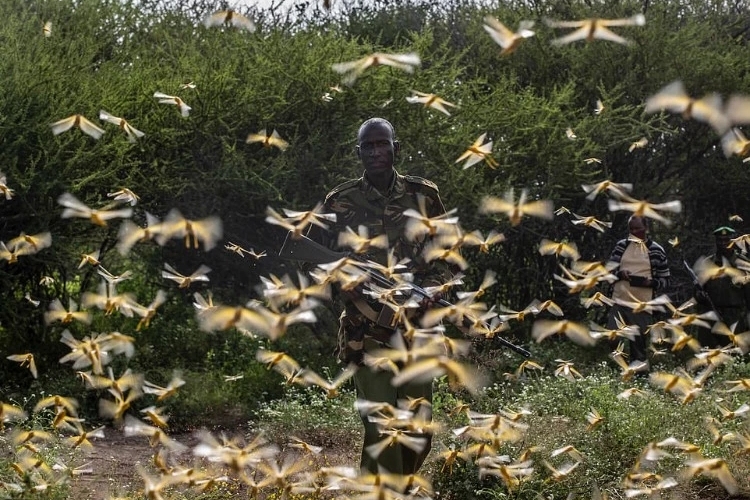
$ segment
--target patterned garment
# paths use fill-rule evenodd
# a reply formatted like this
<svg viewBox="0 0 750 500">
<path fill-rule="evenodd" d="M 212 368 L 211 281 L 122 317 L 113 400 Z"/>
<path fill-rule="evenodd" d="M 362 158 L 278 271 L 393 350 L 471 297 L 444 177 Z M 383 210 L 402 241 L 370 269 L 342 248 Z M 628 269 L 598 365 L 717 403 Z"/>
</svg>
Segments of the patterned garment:
<svg viewBox="0 0 750 500">
<path fill-rule="evenodd" d="M 642 245 L 648 254 L 648 264 L 650 264 L 650 277 L 652 281 L 653 294 L 662 293 L 669 286 L 670 274 L 666 253 L 660 245 L 649 239 L 644 241 L 631 236 L 617 242 L 608 260 L 619 264 L 623 262 L 623 256 L 630 245 Z M 629 341 L 630 359 L 634 361 L 647 361 L 647 341 L 645 333 L 648 325 L 652 323 L 652 315 L 644 311 L 636 312 L 625 306 L 616 303 L 610 310 L 608 320 L 608 328 L 615 329 L 617 325 L 615 320 L 618 316 L 628 324 L 637 325 L 640 332 L 633 341 Z M 618 288 L 619 281 L 615 286 L 615 290 L 622 293 Z"/>
<path fill-rule="evenodd" d="M 662 246 L 650 239 L 646 239 L 644 243 L 648 249 L 649 259 L 651 267 L 651 273 L 654 284 L 654 294 L 663 293 L 669 285 L 670 279 L 670 271 L 665 250 Z M 609 258 L 610 261 L 620 263 L 626 248 L 631 244 L 639 244 L 626 238 L 617 242 Z"/>
<path fill-rule="evenodd" d="M 408 271 L 414 275 L 413 283 L 424 287 L 440 284 L 449 278 L 450 272 L 447 265 L 441 261 L 427 263 L 422 256 L 426 237 L 410 242 L 403 232 L 409 219 L 402 213 L 408 209 L 420 210 L 419 199 L 423 198 L 427 217 L 435 217 L 446 212 L 439 195 L 437 186 L 430 181 L 416 176 L 400 175 L 396 171 L 391 185 L 386 193 L 382 193 L 369 183 L 365 176 L 343 183 L 332 190 L 325 199 L 324 213 L 335 213 L 337 218 L 327 231 L 314 227 L 308 236 L 334 250 L 347 250 L 338 246 L 338 234 L 348 227 L 357 233 L 359 226 L 366 226 L 370 238 L 386 233 L 388 240 L 388 249 L 371 248 L 365 257 L 385 266 L 390 249 L 398 260 L 409 258 Z M 371 337 L 381 343 L 387 343 L 394 331 L 379 326 L 362 314 L 348 295 L 343 293 L 345 310 L 342 315 L 339 336 L 339 357 L 346 362 L 362 363 L 364 337 Z M 364 297 L 372 309 L 379 312 L 383 306 L 375 300 Z"/>
<path fill-rule="evenodd" d="M 631 277 L 635 276 L 647 279 L 652 279 L 652 276 L 648 248 L 638 240 L 637 244 L 634 242 L 627 246 L 621 257 L 619 271 L 625 271 L 629 272 Z M 612 299 L 617 300 L 632 300 L 631 296 L 640 301 L 645 302 L 653 299 L 653 289 L 640 286 L 634 286 L 629 280 L 620 280 L 615 283 L 612 295 Z"/>
</svg>

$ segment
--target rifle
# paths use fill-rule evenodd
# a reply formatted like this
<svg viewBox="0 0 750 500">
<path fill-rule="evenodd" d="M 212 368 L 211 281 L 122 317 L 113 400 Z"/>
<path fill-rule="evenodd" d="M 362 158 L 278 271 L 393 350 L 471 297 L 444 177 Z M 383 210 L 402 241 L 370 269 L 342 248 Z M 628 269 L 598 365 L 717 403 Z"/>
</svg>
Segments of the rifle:
<svg viewBox="0 0 750 500">
<path fill-rule="evenodd" d="M 366 265 L 368 260 L 348 252 L 339 252 L 332 250 L 305 236 L 294 237 L 290 230 L 279 252 L 279 257 L 286 260 L 296 260 L 317 265 L 329 263 L 346 258 L 351 259 L 352 264 L 356 265 L 367 272 L 374 282 L 379 286 L 386 288 L 393 288 L 395 283 L 379 272 Z M 493 338 L 502 345 L 527 358 L 532 355 L 529 351 L 498 336 Z M 406 282 L 413 293 L 424 299 L 432 299 L 432 295 L 420 286 L 412 283 Z M 451 303 L 442 298 L 432 303 L 442 307 L 453 307 Z M 464 316 L 464 323 L 470 326 L 472 322 Z"/>
<path fill-rule="evenodd" d="M 723 320 L 710 297 L 703 287 L 694 271 L 684 258 L 683 263 L 690 276 L 693 283 L 697 290 L 702 293 L 708 303 L 709 306 L 718 317 L 719 321 L 723 321 Z"/>
</svg>

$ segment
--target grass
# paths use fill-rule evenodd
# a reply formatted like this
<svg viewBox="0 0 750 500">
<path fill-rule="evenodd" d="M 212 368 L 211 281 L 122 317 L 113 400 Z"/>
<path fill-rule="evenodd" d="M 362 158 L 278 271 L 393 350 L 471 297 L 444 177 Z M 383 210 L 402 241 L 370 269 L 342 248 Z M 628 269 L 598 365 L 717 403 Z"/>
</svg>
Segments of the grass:
<svg viewBox="0 0 750 500">
<path fill-rule="evenodd" d="M 500 480 L 491 479 L 479 481 L 475 467 L 462 467 L 449 476 L 440 471 L 439 463 L 432 466 L 433 480 L 440 487 L 443 498 L 460 498 L 472 487 L 477 494 L 497 498 L 552 498 L 565 497 L 571 491 L 584 495 L 590 494 L 595 484 L 616 494 L 623 495 L 623 481 L 638 461 L 647 445 L 671 437 L 698 445 L 704 457 L 724 457 L 743 491 L 748 492 L 750 469 L 746 456 L 736 454 L 740 447 L 732 442 L 716 445 L 704 422 L 707 416 L 719 417 L 716 400 L 733 409 L 750 400 L 747 393 L 726 394 L 723 381 L 746 377 L 750 374 L 747 362 L 740 360 L 720 369 L 694 402 L 684 405 L 676 398 L 649 384 L 646 378 L 624 383 L 609 363 L 598 363 L 579 368 L 585 376 L 574 382 L 548 373 L 520 380 L 499 382 L 485 389 L 471 406 L 479 412 L 486 413 L 524 408 L 530 413 L 523 420 L 528 427 L 519 440 L 505 444 L 499 452 L 515 459 L 524 450 L 534 447 L 534 475 L 517 488 L 510 491 Z M 557 467 L 571 459 L 550 458 L 551 451 L 573 445 L 583 456 L 582 462 L 571 475 L 557 481 L 542 463 L 542 459 Z M 674 457 L 653 464 L 648 470 L 666 476 L 683 477 L 683 464 L 685 457 L 673 452 Z M 701 478 L 681 483 L 683 498 L 689 498 L 700 488 L 706 486 L 726 495 L 711 479 Z M 437 399 L 445 404 L 444 408 L 436 408 L 437 418 L 444 418 L 451 404 L 456 402 L 452 395 L 446 394 Z M 620 399 L 616 396 L 630 386 L 643 390 L 643 396 Z M 604 418 L 599 425 L 590 429 L 586 416 L 594 408 Z M 736 432 L 747 432 L 747 426 L 741 422 L 727 421 L 721 427 Z M 449 418 L 445 421 L 453 427 L 467 423 Z M 447 433 L 442 436 L 450 444 L 455 439 Z"/>
<path fill-rule="evenodd" d="M 309 435 L 316 434 L 323 436 L 339 435 L 339 439 L 346 440 L 346 436 L 353 437 L 358 437 L 359 433 L 360 420 L 354 407 L 355 397 L 354 391 L 350 389 L 342 391 L 338 397 L 329 399 L 321 391 L 307 388 L 291 387 L 287 390 L 285 398 L 270 402 L 256 411 L 250 423 L 251 429 L 263 430 L 272 434 L 287 435 L 291 432 L 296 432 Z"/>
<path fill-rule="evenodd" d="M 718 369 L 694 401 L 684 405 L 675 397 L 650 384 L 646 378 L 623 382 L 616 368 L 608 362 L 597 361 L 577 366 L 583 377 L 574 381 L 553 375 L 554 363 L 547 362 L 544 372 L 519 378 L 496 377 L 496 381 L 475 395 L 452 389 L 444 378 L 435 382 L 434 417 L 444 427 L 433 440 L 433 452 L 422 470 L 433 482 L 436 498 L 459 499 L 469 494 L 478 498 L 513 499 L 564 498 L 573 491 L 583 496 L 588 495 L 596 485 L 616 498 L 624 494 L 624 480 L 649 444 L 671 437 L 698 445 L 703 456 L 724 458 L 745 495 L 750 489 L 750 465 L 735 441 L 716 443 L 705 423 L 705 417 L 720 418 L 717 403 L 733 410 L 750 401 L 748 392 L 727 393 L 725 381 L 750 377 L 750 363 L 742 357 Z M 344 387 L 338 397 L 330 399 L 320 389 L 287 386 L 277 377 L 266 390 L 282 396 L 255 403 L 245 430 L 248 437 L 262 434 L 288 452 L 293 437 L 325 448 L 315 466 L 356 465 L 361 440 L 361 424 L 354 408 L 355 393 L 351 387 Z M 497 452 L 514 461 L 524 450 L 532 450 L 534 473 L 511 490 L 500 480 L 491 476 L 480 479 L 479 470 L 475 464 L 457 463 L 451 472 L 438 457 L 439 450 L 468 444 L 452 431 L 468 424 L 467 414 L 456 414 L 453 410 L 465 401 L 477 413 L 524 410 L 527 414 L 518 420 L 524 424 L 519 435 L 501 444 Z M 222 409 L 237 408 L 237 393 L 220 378 L 210 375 L 194 377 L 171 406 L 174 411 L 190 413 L 200 403 Z M 673 456 L 652 464 L 645 470 L 678 479 L 681 498 L 726 498 L 726 492 L 710 476 L 683 481 L 685 457 L 670 449 Z M 557 468 L 572 460 L 565 453 L 553 458 L 550 453 L 569 444 L 582 454 L 581 464 L 569 475 L 556 479 L 544 461 Z M 230 498 L 246 488 L 234 482 L 220 484 L 205 494 L 178 492 L 172 498 L 194 498 L 215 499 Z M 7 431 L 0 443 L 0 481 L 21 482 L 9 466 L 15 458 Z M 19 426 L 25 428 L 49 428 L 50 415 L 40 412 Z M 719 423 L 724 432 L 747 432 L 747 424 L 738 419 Z M 48 498 L 63 498 L 68 491 L 64 482 L 47 492 Z M 58 442 L 50 446 L 48 461 L 66 456 Z M 602 422 L 591 429 L 586 417 L 593 408 L 602 416 Z M 512 372 L 511 362 L 507 367 L 495 357 L 495 364 L 487 363 L 497 373 Z M 624 399 L 617 397 L 623 390 L 634 387 L 640 389 L 643 395 Z M 29 410 L 35 397 L 16 403 Z M 244 410 L 236 412 L 230 420 L 234 422 L 243 415 Z M 654 368 L 671 371 L 669 363 Z M 557 355 L 564 356 L 566 345 Z"/>
</svg>

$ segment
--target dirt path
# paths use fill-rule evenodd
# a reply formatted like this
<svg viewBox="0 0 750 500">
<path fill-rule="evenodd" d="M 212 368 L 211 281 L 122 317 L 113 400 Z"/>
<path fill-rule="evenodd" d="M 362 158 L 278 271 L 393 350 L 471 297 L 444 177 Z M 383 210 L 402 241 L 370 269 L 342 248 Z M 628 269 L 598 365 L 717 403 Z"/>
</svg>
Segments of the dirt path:
<svg viewBox="0 0 750 500">
<path fill-rule="evenodd" d="M 136 468 L 140 463 L 154 476 L 158 475 L 152 461 L 156 450 L 150 446 L 147 438 L 137 436 L 127 437 L 120 431 L 113 429 L 105 429 L 105 439 L 99 439 L 94 442 L 94 449 L 86 454 L 78 453 L 70 461 L 70 466 L 76 467 L 86 464 L 90 472 L 76 476 L 70 483 L 71 487 L 70 497 L 79 500 L 103 500 L 136 492 L 143 489 L 144 483 Z M 338 465 L 354 466 L 358 459 L 358 445 L 354 443 L 334 443 L 328 442 L 322 453 L 314 458 L 315 467 Z M 200 441 L 194 432 L 169 436 L 187 447 L 184 452 L 170 454 L 170 463 L 187 466 L 208 465 L 206 461 L 193 457 L 192 450 Z M 299 450 L 288 448 L 282 452 L 281 457 L 299 455 Z M 239 429 L 233 433 L 225 433 L 227 437 L 244 435 L 243 431 Z M 213 433 L 218 437 L 220 433 Z"/>
<path fill-rule="evenodd" d="M 151 469 L 155 449 L 151 447 L 146 437 L 126 437 L 122 432 L 112 429 L 105 429 L 105 439 L 99 439 L 94 442 L 94 448 L 91 452 L 77 456 L 72 465 L 78 465 L 88 464 L 92 472 L 76 476 L 71 482 L 71 497 L 82 500 L 101 500 L 139 490 L 143 485 L 143 481 L 137 472 L 136 465 L 139 464 Z M 189 434 L 171 437 L 188 446 L 194 445 L 197 440 Z M 190 460 L 190 449 L 179 457 L 182 461 Z"/>
</svg>

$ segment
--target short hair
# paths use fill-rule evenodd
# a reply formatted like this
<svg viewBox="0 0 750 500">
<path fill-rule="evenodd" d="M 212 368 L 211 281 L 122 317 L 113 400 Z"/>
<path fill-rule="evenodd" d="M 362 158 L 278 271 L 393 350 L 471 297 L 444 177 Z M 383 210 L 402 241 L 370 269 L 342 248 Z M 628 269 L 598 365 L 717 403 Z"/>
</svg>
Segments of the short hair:
<svg viewBox="0 0 750 500">
<path fill-rule="evenodd" d="M 383 118 L 378 117 L 374 117 L 368 119 L 362 123 L 358 130 L 357 136 L 358 142 L 365 128 L 371 125 L 382 125 L 389 129 L 391 133 L 393 139 L 395 140 L 395 129 L 393 125 L 387 120 Z"/>
</svg>

